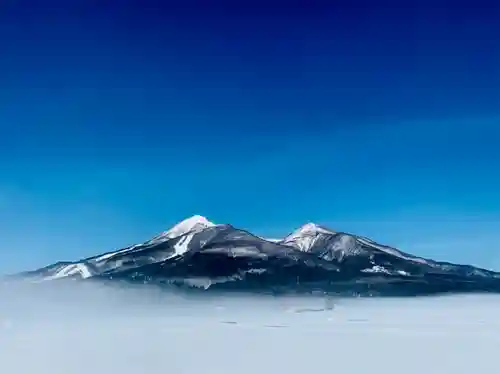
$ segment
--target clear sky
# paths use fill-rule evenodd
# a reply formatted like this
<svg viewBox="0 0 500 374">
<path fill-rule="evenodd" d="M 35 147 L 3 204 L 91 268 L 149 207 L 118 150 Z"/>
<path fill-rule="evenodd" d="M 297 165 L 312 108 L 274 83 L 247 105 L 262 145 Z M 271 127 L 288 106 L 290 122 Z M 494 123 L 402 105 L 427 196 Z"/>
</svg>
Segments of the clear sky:
<svg viewBox="0 0 500 374">
<path fill-rule="evenodd" d="M 493 1 L 347 2 L 289 1 L 286 8 L 273 1 L 182 2 L 138 1 L 19 1 L 3 2 L 0 8 L 0 272 L 24 269 L 63 259 L 74 259 L 142 241 L 193 214 L 201 214 L 218 223 L 230 223 L 262 235 L 281 236 L 310 220 L 338 230 L 354 232 L 420 255 L 500 269 L 500 3 Z"/>
</svg>

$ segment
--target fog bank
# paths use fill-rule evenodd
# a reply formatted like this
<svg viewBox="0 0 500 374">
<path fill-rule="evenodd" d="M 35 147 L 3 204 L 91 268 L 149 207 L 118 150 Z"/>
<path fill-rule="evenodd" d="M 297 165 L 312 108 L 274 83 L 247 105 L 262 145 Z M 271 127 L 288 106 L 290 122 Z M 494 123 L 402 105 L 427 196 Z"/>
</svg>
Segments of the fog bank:
<svg viewBox="0 0 500 374">
<path fill-rule="evenodd" d="M 380 373 L 465 373 L 497 369 L 495 353 L 500 345 L 500 297 L 479 295 L 396 299 L 335 299 L 333 310 L 325 310 L 325 299 L 318 297 L 283 297 L 235 295 L 228 296 L 214 295 L 199 297 L 164 292 L 151 288 L 122 289 L 106 288 L 91 284 L 83 287 L 63 286 L 55 288 L 3 287 L 0 294 L 0 372 L 9 374 L 158 373 L 264 373 L 285 372 L 289 374 L 309 372 Z"/>
</svg>

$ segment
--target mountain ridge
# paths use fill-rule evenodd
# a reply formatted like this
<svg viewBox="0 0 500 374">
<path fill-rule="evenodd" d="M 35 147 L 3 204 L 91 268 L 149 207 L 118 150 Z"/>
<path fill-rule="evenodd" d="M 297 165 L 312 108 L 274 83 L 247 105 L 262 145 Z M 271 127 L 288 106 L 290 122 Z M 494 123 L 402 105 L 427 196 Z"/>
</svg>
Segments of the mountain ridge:
<svg viewBox="0 0 500 374">
<path fill-rule="evenodd" d="M 500 292 L 500 273 L 472 266 L 432 260 L 410 254 L 361 236 L 332 230 L 324 226 L 309 222 L 281 239 L 267 239 L 228 224 L 215 224 L 203 216 L 195 215 L 180 222 L 169 229 L 142 243 L 75 261 L 62 261 L 36 270 L 20 273 L 16 277 L 36 282 L 60 280 L 115 280 L 166 285 L 186 288 L 258 290 L 262 291 L 309 292 L 318 290 L 343 293 L 379 295 L 413 295 L 446 292 Z"/>
</svg>

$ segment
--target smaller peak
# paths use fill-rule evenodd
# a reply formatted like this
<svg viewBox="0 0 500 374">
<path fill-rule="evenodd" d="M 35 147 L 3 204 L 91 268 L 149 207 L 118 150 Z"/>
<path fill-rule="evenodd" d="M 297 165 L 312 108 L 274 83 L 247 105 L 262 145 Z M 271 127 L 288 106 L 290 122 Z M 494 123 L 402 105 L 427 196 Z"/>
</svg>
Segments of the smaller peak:
<svg viewBox="0 0 500 374">
<path fill-rule="evenodd" d="M 336 232 L 325 227 L 312 222 L 303 225 L 283 239 L 283 241 L 292 241 L 302 237 L 309 236 L 314 236 L 320 234 L 335 234 Z"/>
<path fill-rule="evenodd" d="M 299 234 L 320 233 L 334 234 L 335 232 L 325 227 L 312 222 L 303 225 L 294 233 Z"/>
<path fill-rule="evenodd" d="M 176 226 L 181 225 L 200 224 L 205 224 L 211 226 L 215 225 L 206 218 L 206 217 L 199 215 L 194 215 L 188 218 L 187 218 L 176 225 Z"/>
<path fill-rule="evenodd" d="M 303 225 L 298 229 L 286 237 L 280 242 L 283 244 L 292 246 L 306 252 L 310 250 L 315 244 L 323 235 L 333 235 L 337 233 L 313 222 L 308 223 Z"/>
</svg>

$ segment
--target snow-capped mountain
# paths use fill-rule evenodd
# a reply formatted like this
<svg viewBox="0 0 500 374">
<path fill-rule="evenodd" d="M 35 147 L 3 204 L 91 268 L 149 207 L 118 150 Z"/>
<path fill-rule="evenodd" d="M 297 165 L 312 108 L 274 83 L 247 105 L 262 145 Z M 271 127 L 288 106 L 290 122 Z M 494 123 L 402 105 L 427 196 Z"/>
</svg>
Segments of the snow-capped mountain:
<svg viewBox="0 0 500 374">
<path fill-rule="evenodd" d="M 201 216 L 193 216 L 179 223 L 170 229 L 145 242 L 115 251 L 73 262 L 60 262 L 40 269 L 19 274 L 24 279 L 39 281 L 67 279 L 122 280 L 134 282 L 192 286 L 215 289 L 291 290 L 300 291 L 320 290 L 347 293 L 392 294 L 418 294 L 455 291 L 500 291 L 500 274 L 471 266 L 439 262 L 411 255 L 391 247 L 379 244 L 367 238 L 342 232 L 337 232 L 313 223 L 308 223 L 282 239 L 266 239 L 226 224 L 215 224 Z"/>
<path fill-rule="evenodd" d="M 200 215 L 196 215 L 182 221 L 174 226 L 170 229 L 158 235 L 149 241 L 148 243 L 162 242 L 163 241 L 177 237 L 178 237 L 191 232 L 198 232 L 203 230 L 207 228 L 217 226 L 206 218 Z"/>
</svg>

